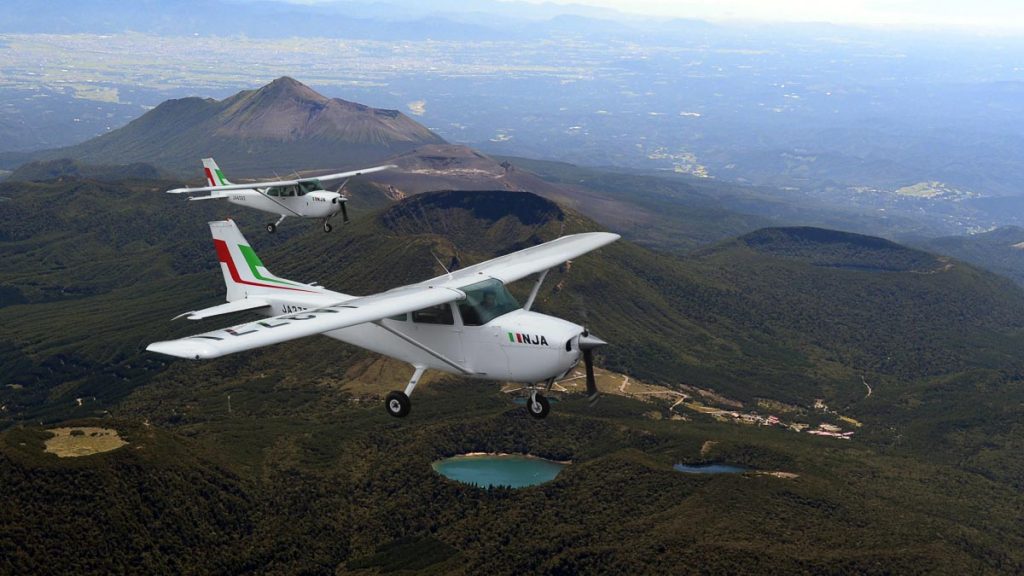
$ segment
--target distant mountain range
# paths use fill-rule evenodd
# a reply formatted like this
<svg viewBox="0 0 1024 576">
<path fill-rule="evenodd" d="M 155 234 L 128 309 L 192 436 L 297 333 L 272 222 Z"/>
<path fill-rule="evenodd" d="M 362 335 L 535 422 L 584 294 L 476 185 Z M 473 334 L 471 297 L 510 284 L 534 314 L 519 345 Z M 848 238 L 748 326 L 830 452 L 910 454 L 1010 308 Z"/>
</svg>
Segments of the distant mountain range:
<svg viewBox="0 0 1024 576">
<path fill-rule="evenodd" d="M 130 31 L 166 35 L 219 34 L 224 33 L 276 38 L 293 37 L 297 35 L 387 40 L 430 39 L 488 39 L 496 36 L 537 37 L 555 31 L 573 31 L 582 23 L 589 25 L 602 24 L 607 33 L 614 34 L 622 28 L 622 21 L 638 19 L 616 11 L 577 4 L 541 4 L 523 1 L 421 2 L 398 0 L 383 2 L 326 2 L 308 3 L 268 0 L 241 3 L 228 0 L 185 0 L 173 2 L 141 0 L 127 4 L 113 0 L 56 0 L 42 4 L 26 0 L 11 0 L 0 5 L 0 32 L 23 33 L 83 33 L 106 34 Z M 210 26 L 211 22 L 225 23 L 221 26 Z"/>
<path fill-rule="evenodd" d="M 1024 285 L 1024 229 L 1014 226 L 1005 226 L 983 233 L 965 236 L 953 236 L 914 241 L 911 243 L 924 249 L 949 255 L 1008 277 Z"/>
<path fill-rule="evenodd" d="M 200 158 L 213 156 L 229 176 L 262 175 L 312 168 L 344 168 L 377 161 L 422 145 L 445 143 L 442 138 L 398 111 L 377 109 L 344 100 L 327 98 L 291 78 L 282 77 L 256 90 L 247 90 L 220 101 L 193 97 L 167 101 L 121 128 L 74 146 L 41 152 L 33 156 L 38 160 L 69 158 L 87 164 L 124 164 L 143 162 L 183 175 L 200 175 Z"/>
</svg>

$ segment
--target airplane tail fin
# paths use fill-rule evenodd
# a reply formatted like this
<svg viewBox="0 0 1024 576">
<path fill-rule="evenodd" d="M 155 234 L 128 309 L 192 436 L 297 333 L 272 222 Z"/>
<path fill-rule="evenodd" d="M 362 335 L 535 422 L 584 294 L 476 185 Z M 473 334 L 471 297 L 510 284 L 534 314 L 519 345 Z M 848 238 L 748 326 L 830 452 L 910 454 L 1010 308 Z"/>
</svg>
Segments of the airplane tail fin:
<svg viewBox="0 0 1024 576">
<path fill-rule="evenodd" d="M 318 287 L 282 279 L 272 274 L 263 264 L 232 220 L 209 222 L 215 246 L 227 289 L 226 298 L 228 302 L 245 299 L 256 295 L 291 294 L 296 295 L 304 293 L 316 294 L 324 291 Z"/>
<path fill-rule="evenodd" d="M 221 186 L 230 185 L 231 183 L 224 175 L 213 158 L 204 158 L 202 161 L 204 167 L 204 171 L 207 181 L 208 186 Z"/>
</svg>

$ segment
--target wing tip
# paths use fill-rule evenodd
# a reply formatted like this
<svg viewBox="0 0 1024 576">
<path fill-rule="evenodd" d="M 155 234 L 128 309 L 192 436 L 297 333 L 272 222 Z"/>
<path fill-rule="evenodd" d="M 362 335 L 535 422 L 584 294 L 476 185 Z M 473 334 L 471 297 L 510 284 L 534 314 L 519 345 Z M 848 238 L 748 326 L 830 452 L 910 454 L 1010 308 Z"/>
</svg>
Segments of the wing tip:
<svg viewBox="0 0 1024 576">
<path fill-rule="evenodd" d="M 215 350 L 201 342 L 187 339 L 155 342 L 147 346 L 146 350 L 152 352 L 180 358 L 199 360 L 213 358 L 219 356 Z"/>
</svg>

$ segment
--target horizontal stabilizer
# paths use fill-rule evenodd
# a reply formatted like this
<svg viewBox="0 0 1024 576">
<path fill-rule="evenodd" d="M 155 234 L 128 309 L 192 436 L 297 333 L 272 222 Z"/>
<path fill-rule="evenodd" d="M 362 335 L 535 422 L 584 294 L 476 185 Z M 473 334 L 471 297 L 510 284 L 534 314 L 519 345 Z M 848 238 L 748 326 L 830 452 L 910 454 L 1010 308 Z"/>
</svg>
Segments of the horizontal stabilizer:
<svg viewBox="0 0 1024 576">
<path fill-rule="evenodd" d="M 208 196 L 189 197 L 188 200 L 191 201 L 203 200 L 218 199 L 226 199 L 228 195 L 220 194 L 212 194 Z"/>
<path fill-rule="evenodd" d="M 174 318 L 175 319 L 186 317 L 190 320 L 198 320 L 216 316 L 249 310 L 254 310 L 267 307 L 271 304 L 268 301 L 256 298 L 247 298 L 195 311 L 191 311 L 180 315 Z"/>
</svg>

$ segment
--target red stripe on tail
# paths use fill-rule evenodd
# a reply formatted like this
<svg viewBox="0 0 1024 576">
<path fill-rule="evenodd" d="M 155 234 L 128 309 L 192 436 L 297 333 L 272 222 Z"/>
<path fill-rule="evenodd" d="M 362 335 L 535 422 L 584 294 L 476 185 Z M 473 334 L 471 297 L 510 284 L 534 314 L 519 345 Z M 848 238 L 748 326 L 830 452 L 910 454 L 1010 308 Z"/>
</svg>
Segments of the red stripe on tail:
<svg viewBox="0 0 1024 576">
<path fill-rule="evenodd" d="M 214 242 L 219 261 L 227 265 L 232 279 L 235 283 L 260 287 L 271 288 L 282 290 L 286 290 L 308 292 L 313 292 L 313 291 L 296 288 L 292 288 L 248 281 L 241 278 L 232 258 L 227 245 L 224 241 L 215 239 Z"/>
</svg>

